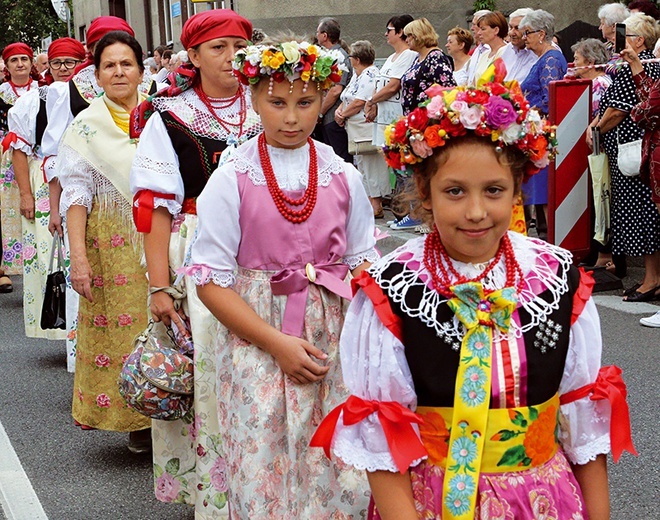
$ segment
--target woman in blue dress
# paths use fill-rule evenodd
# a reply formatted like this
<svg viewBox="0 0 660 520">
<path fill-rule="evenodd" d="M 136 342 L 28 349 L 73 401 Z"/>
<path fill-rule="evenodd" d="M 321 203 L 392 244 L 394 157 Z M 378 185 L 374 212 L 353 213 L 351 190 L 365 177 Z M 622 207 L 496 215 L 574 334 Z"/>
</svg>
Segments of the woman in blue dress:
<svg viewBox="0 0 660 520">
<path fill-rule="evenodd" d="M 553 45 L 552 38 L 554 34 L 555 24 L 554 16 L 546 11 L 538 9 L 525 16 L 521 21 L 519 26 L 526 43 L 526 47 L 536 54 L 539 58 L 521 85 L 523 91 L 531 106 L 536 108 L 542 115 L 547 116 L 549 112 L 549 90 L 550 82 L 563 79 L 567 69 L 567 63 L 562 53 Z M 523 198 L 525 206 L 542 206 L 547 223 L 548 183 L 548 170 L 547 166 L 523 185 Z M 537 218 L 542 216 L 537 212 Z"/>
</svg>

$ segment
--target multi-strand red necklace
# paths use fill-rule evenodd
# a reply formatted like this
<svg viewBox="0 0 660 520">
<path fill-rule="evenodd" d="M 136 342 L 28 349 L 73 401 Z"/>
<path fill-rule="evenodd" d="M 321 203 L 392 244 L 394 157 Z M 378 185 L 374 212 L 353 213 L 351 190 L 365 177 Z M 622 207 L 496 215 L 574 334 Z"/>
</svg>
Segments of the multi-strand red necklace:
<svg viewBox="0 0 660 520">
<path fill-rule="evenodd" d="M 26 85 L 19 86 L 14 84 L 13 81 L 9 80 L 8 83 L 9 83 L 11 88 L 18 99 L 20 96 L 17 90 L 19 88 L 26 88 L 26 92 L 30 90 L 32 81 L 31 77 Z"/>
<path fill-rule="evenodd" d="M 289 221 L 293 223 L 301 223 L 306 221 L 310 216 L 316 204 L 318 189 L 318 163 L 316 149 L 312 139 L 308 137 L 310 161 L 309 167 L 308 186 L 301 198 L 294 199 L 286 195 L 279 186 L 271 163 L 265 136 L 262 132 L 258 138 L 259 156 L 269 192 L 280 214 Z M 299 209 L 295 209 L 289 206 L 297 207 L 303 206 Z"/>
<path fill-rule="evenodd" d="M 242 85 L 239 84 L 236 94 L 230 97 L 217 100 L 213 100 L 205 93 L 200 85 L 195 85 L 194 90 L 200 100 L 205 106 L 209 112 L 225 131 L 232 134 L 230 127 L 238 127 L 238 136 L 241 136 L 243 131 L 243 125 L 246 119 L 247 112 L 246 107 L 246 101 Z M 218 116 L 216 111 L 228 108 L 232 106 L 240 98 L 239 116 L 239 120 L 236 124 L 225 120 Z"/>
<path fill-rule="evenodd" d="M 435 290 L 451 299 L 454 295 L 449 287 L 471 282 L 481 282 L 494 268 L 504 255 L 506 274 L 506 282 L 505 287 L 515 287 L 517 293 L 521 290 L 523 281 L 522 270 L 516 259 L 511 242 L 507 234 L 504 235 L 494 258 L 478 276 L 470 279 L 457 272 L 452 261 L 442 243 L 438 230 L 434 228 L 432 232 L 426 236 L 424 247 L 424 264 L 432 278 Z"/>
</svg>

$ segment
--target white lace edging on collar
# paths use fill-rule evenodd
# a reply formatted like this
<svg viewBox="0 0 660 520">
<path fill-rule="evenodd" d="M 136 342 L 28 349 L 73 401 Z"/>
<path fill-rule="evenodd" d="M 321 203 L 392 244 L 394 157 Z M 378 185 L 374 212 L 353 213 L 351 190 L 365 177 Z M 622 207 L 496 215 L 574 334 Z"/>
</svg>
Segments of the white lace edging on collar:
<svg viewBox="0 0 660 520">
<path fill-rule="evenodd" d="M 394 302 L 398 304 L 406 315 L 419 319 L 428 326 L 434 329 L 439 337 L 443 337 L 446 343 L 456 345 L 466 333 L 456 316 L 452 321 L 439 323 L 437 319 L 438 307 L 448 299 L 427 285 L 431 278 L 423 263 L 424 237 L 411 240 L 387 255 L 369 269 L 369 273 Z M 512 319 L 510 332 L 519 338 L 526 332 L 539 325 L 549 315 L 559 307 L 560 297 L 569 290 L 567 272 L 572 260 L 572 254 L 568 251 L 540 240 L 524 236 L 514 232 L 508 232 L 516 258 L 523 272 L 524 281 L 519 297 L 518 309 L 521 307 L 530 314 L 530 321 L 521 326 L 517 318 Z M 503 288 L 506 282 L 506 273 L 503 258 L 486 277 L 483 282 L 486 289 L 495 290 Z M 452 264 L 460 274 L 469 278 L 477 277 L 485 268 L 487 263 L 475 265 L 456 261 Z M 414 287 L 422 287 L 422 299 L 412 307 L 407 299 L 408 292 Z M 394 263 L 402 264 L 404 269 L 390 279 L 383 279 L 383 272 Z M 547 290 L 551 293 L 548 301 L 537 296 Z M 564 273 L 562 277 L 558 277 L 558 272 Z"/>
<path fill-rule="evenodd" d="M 232 126 L 239 123 L 241 116 L 241 103 L 239 98 L 229 107 L 215 110 L 216 115 L 224 121 L 231 123 L 229 131 L 221 126 L 200 99 L 193 89 L 189 89 L 176 96 L 170 97 L 157 97 L 153 99 L 153 107 L 160 112 L 166 111 L 171 113 L 190 128 L 195 134 L 215 140 L 227 141 L 232 134 L 237 142 L 242 142 L 261 131 L 260 117 L 252 110 L 249 88 L 245 92 L 247 113 L 240 137 L 234 134 L 234 130 L 238 131 L 238 126 Z"/>
<path fill-rule="evenodd" d="M 272 165 L 280 188 L 285 189 L 299 189 L 307 187 L 309 172 L 309 144 L 305 145 L 297 149 L 284 149 L 268 146 Z M 239 147 L 232 156 L 236 173 L 247 174 L 254 186 L 266 185 L 266 181 L 259 156 L 258 139 L 254 138 Z M 325 144 L 314 141 L 318 159 L 318 185 L 324 187 L 329 185 L 333 175 L 337 175 L 345 172 L 345 162 L 335 154 L 333 149 Z"/>
</svg>

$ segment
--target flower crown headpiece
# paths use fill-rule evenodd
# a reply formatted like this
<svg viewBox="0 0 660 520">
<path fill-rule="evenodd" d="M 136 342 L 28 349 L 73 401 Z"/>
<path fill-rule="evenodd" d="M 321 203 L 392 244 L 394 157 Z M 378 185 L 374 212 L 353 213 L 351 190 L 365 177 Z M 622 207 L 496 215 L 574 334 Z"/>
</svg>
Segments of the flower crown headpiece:
<svg viewBox="0 0 660 520">
<path fill-rule="evenodd" d="M 497 59 L 479 80 L 476 87 L 461 86 L 448 89 L 436 85 L 425 91 L 429 97 L 410 113 L 385 128 L 385 159 L 391 167 L 400 170 L 420 162 L 431 155 L 434 149 L 445 145 L 450 139 L 466 135 L 468 130 L 479 136 L 490 137 L 491 141 L 498 143 L 495 150 L 500 151 L 506 146 L 514 146 L 523 152 L 530 160 L 526 174 L 533 175 L 546 166 L 556 153 L 557 144 L 555 128 L 534 109 L 530 109 L 529 105 L 516 81 L 503 82 L 506 72 L 502 59 Z"/>
<path fill-rule="evenodd" d="M 323 47 L 305 42 L 290 41 L 274 45 L 253 45 L 237 51 L 233 63 L 233 68 L 240 82 L 246 85 L 256 85 L 261 79 L 269 77 L 269 93 L 272 93 L 273 82 L 289 81 L 293 87 L 294 80 L 300 79 L 305 83 L 304 90 L 305 92 L 310 81 L 314 81 L 320 89 L 329 89 L 332 85 L 340 80 L 342 74 L 346 69 L 343 63 L 342 54 L 336 50 L 327 50 Z"/>
</svg>

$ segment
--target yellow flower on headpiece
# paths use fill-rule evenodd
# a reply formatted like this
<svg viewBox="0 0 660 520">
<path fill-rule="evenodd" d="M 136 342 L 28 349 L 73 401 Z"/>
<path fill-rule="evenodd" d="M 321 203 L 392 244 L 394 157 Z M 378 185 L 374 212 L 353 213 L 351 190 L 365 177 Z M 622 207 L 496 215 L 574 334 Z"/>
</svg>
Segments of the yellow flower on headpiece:
<svg viewBox="0 0 660 520">
<path fill-rule="evenodd" d="M 261 65 L 265 67 L 269 66 L 270 58 L 274 55 L 274 51 L 273 51 L 269 49 L 264 51 L 262 56 Z"/>
<path fill-rule="evenodd" d="M 307 49 L 307 53 L 310 55 L 318 55 L 318 48 L 314 45 L 309 45 Z"/>
<path fill-rule="evenodd" d="M 311 71 L 303 71 L 301 74 L 301 80 L 305 82 L 308 82 L 310 79 L 311 75 Z"/>
<path fill-rule="evenodd" d="M 445 105 L 448 107 L 454 102 L 459 91 L 456 89 L 452 89 L 454 90 L 447 91 L 444 93 L 443 98 L 445 102 Z"/>
<path fill-rule="evenodd" d="M 269 61 L 268 66 L 276 70 L 282 65 L 286 62 L 286 58 L 282 52 L 278 51 L 271 57 Z"/>
</svg>

